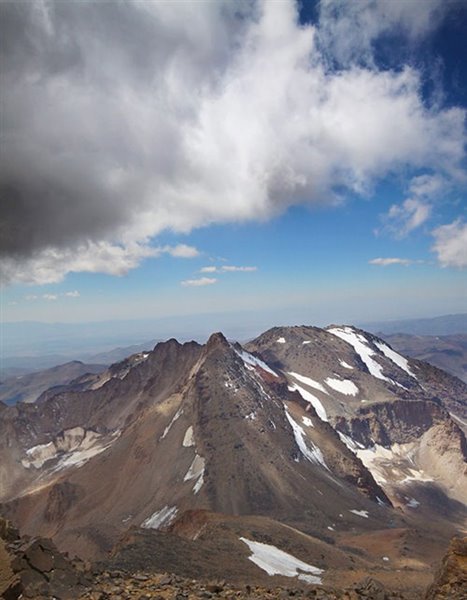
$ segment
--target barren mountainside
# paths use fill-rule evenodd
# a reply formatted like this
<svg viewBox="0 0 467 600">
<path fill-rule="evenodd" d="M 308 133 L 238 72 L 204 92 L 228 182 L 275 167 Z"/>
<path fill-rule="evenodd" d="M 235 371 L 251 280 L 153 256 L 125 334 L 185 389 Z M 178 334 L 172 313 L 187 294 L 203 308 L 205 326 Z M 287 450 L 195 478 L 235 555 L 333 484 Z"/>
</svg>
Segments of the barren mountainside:
<svg viewBox="0 0 467 600">
<path fill-rule="evenodd" d="M 466 418 L 467 385 L 422 362 L 405 358 L 376 336 L 346 325 L 321 329 L 303 326 L 271 329 L 243 347 L 216 333 L 203 345 L 192 342 L 181 345 L 174 339 L 158 344 L 152 351 L 136 354 L 100 373 L 82 376 L 62 388 L 48 390 L 35 402 L 0 409 L 0 511 L 20 526 L 22 533 L 51 537 L 60 549 L 94 560 L 106 561 L 111 551 L 115 567 L 167 570 L 189 577 L 194 569 L 207 576 L 221 576 L 215 560 L 231 581 L 300 580 L 304 584 L 353 585 L 363 573 L 376 575 L 388 585 L 408 591 L 429 585 L 432 565 L 442 553 L 450 537 L 465 526 L 467 490 L 465 472 L 467 452 L 462 426 Z M 277 562 L 277 553 L 296 567 L 285 572 L 263 567 Z M 229 572 L 226 568 L 229 556 L 237 556 Z"/>
</svg>

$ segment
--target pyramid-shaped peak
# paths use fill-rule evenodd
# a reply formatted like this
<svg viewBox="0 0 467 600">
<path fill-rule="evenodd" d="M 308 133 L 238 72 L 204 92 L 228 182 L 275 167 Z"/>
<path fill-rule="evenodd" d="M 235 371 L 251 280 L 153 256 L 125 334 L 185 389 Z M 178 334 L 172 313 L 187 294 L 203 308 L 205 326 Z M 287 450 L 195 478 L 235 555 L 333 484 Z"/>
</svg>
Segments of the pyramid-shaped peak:
<svg viewBox="0 0 467 600">
<path fill-rule="evenodd" d="M 225 337 L 222 332 L 214 332 L 209 338 L 207 342 L 207 349 L 210 350 L 219 347 L 231 347 L 228 341 Z"/>
</svg>

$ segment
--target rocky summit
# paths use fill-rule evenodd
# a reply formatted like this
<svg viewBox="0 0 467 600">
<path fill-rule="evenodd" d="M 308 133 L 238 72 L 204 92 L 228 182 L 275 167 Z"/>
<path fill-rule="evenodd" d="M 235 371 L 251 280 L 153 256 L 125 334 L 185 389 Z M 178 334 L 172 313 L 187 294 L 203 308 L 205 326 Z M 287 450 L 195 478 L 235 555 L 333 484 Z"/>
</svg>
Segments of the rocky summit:
<svg viewBox="0 0 467 600">
<path fill-rule="evenodd" d="M 81 374 L 70 382 L 44 391 L 33 401 L 0 407 L 0 513 L 20 528 L 21 538 L 2 533 L 2 585 L 14 595 L 15 585 L 46 597 L 121 598 L 280 598 L 289 597 L 344 598 L 421 598 L 429 587 L 451 538 L 465 529 L 467 513 L 466 442 L 467 384 L 419 360 L 406 358 L 380 338 L 352 326 L 332 325 L 325 329 L 305 326 L 273 328 L 243 346 L 215 332 L 205 345 L 168 340 L 97 373 Z"/>
</svg>

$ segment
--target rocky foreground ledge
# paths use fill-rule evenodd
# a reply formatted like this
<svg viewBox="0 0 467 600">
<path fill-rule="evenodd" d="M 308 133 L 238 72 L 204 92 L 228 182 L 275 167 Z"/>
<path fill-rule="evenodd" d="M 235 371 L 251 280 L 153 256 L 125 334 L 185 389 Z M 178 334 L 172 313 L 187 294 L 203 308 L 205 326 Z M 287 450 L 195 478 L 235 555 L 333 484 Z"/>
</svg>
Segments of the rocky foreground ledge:
<svg viewBox="0 0 467 600">
<path fill-rule="evenodd" d="M 199 581 L 165 573 L 161 574 L 139 572 L 130 574 L 124 571 L 97 569 L 78 559 L 72 559 L 58 550 L 50 539 L 20 537 L 18 531 L 7 521 L 0 518 L 0 595 L 5 600 L 204 600 L 208 599 L 243 600 L 275 600 L 308 598 L 326 600 L 420 600 L 420 595 L 387 590 L 380 582 L 368 577 L 352 588 L 344 590 L 328 589 L 320 586 L 264 588 L 253 585 L 232 585 L 224 581 Z M 453 540 L 433 583 L 426 595 L 426 600 L 464 600 L 467 596 L 467 537 L 463 539 L 457 538 Z"/>
</svg>

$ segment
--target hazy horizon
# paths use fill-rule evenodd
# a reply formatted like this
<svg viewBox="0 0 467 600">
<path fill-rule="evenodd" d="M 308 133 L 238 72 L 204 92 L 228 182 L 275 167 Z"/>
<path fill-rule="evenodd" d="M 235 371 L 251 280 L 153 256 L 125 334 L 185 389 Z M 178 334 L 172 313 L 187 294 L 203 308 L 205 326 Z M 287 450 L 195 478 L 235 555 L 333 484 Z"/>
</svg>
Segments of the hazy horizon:
<svg viewBox="0 0 467 600">
<path fill-rule="evenodd" d="M 315 1 L 170 3 L 129 1 L 117 4 L 86 2 L 5 2 L 0 5 L 3 67 L 1 190 L 1 322 L 98 323 L 112 320 L 117 337 L 131 319 L 181 321 L 189 331 L 206 330 L 205 320 L 212 320 L 210 330 L 255 331 L 279 324 L 382 321 L 464 312 L 467 301 L 466 145 L 467 68 L 467 3 L 458 2 L 359 2 Z"/>
</svg>

